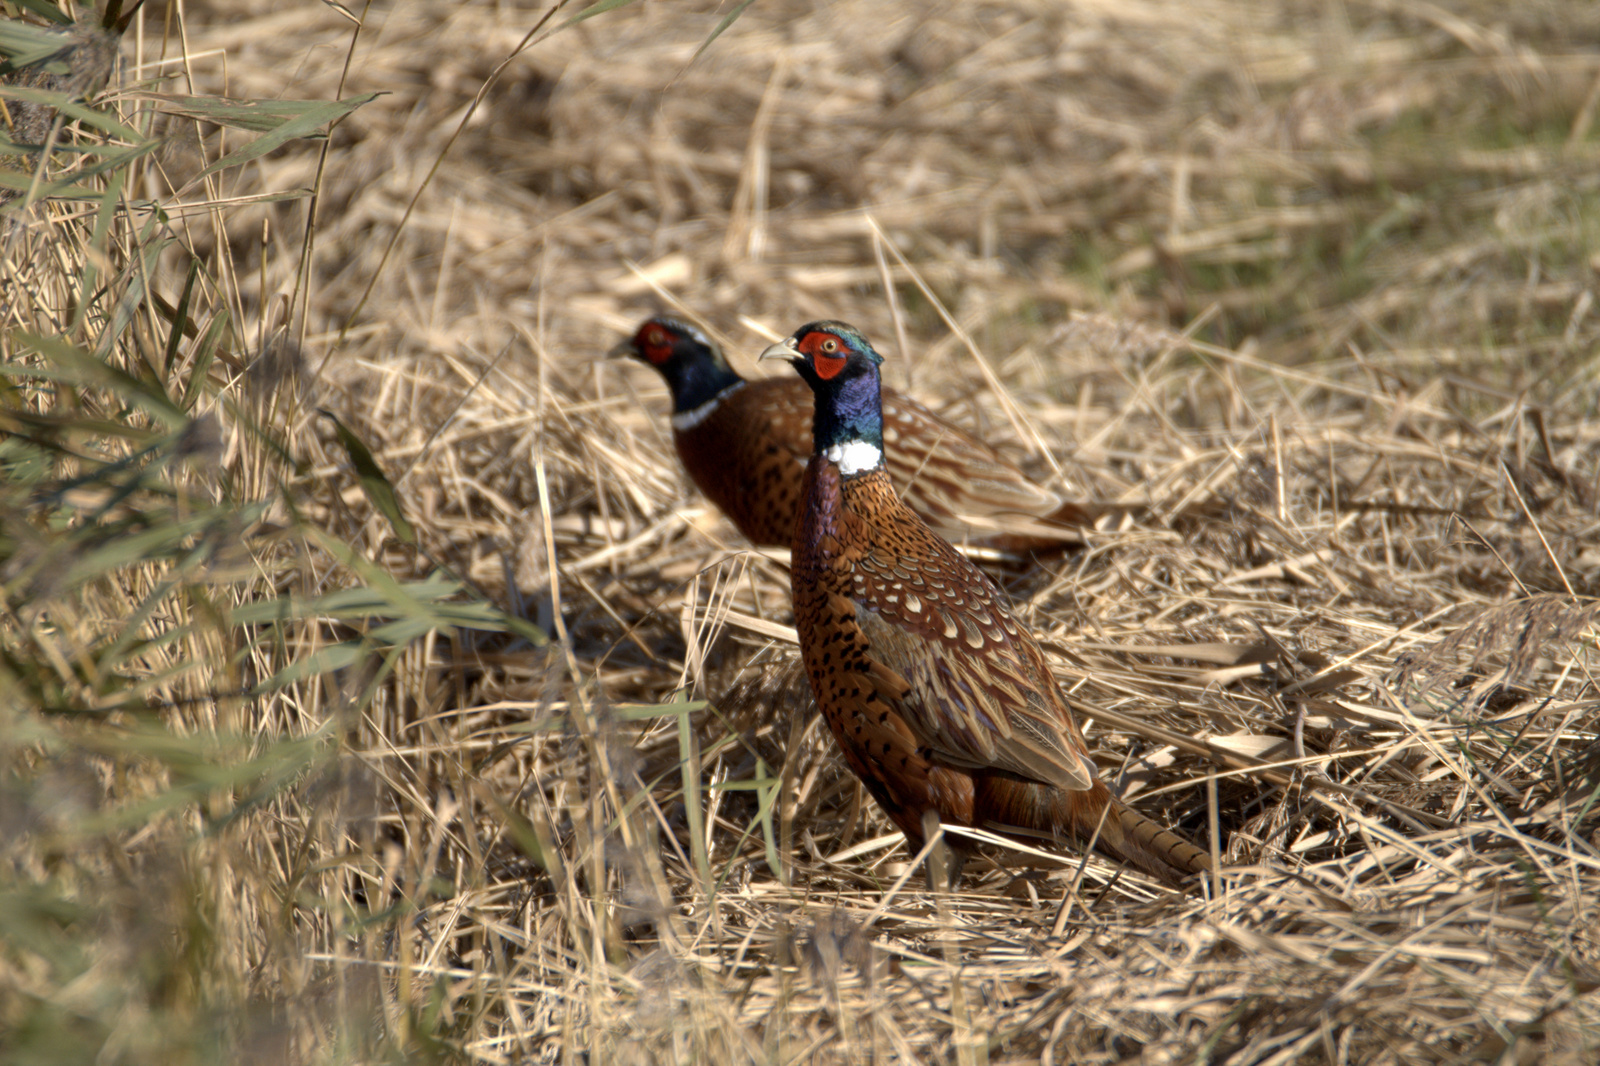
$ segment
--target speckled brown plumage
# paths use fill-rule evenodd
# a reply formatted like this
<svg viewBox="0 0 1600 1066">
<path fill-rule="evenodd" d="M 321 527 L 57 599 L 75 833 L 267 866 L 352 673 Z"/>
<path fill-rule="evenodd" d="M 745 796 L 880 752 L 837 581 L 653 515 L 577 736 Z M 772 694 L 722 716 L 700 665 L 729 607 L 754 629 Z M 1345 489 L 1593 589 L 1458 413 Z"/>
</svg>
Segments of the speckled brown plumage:
<svg viewBox="0 0 1600 1066">
<path fill-rule="evenodd" d="M 900 501 L 880 460 L 886 440 L 878 433 L 878 356 L 857 332 L 840 323 L 813 323 L 762 356 L 790 359 L 816 394 L 817 453 L 808 464 L 792 549 L 792 590 L 802 655 L 816 699 L 850 766 L 915 848 L 924 840 L 923 817 L 932 810 L 942 823 L 1095 842 L 1095 847 L 1171 883 L 1211 866 L 1207 854 L 1116 800 L 1098 777 L 1069 708 L 1052 680 L 1042 652 L 993 583 Z"/>
<path fill-rule="evenodd" d="M 660 315 L 648 320 L 612 354 L 629 354 L 660 370 L 674 396 L 674 439 L 680 459 L 693 481 L 735 524 L 747 538 L 758 545 L 789 546 L 805 467 L 812 454 L 813 396 L 804 383 L 790 376 L 744 381 L 729 366 L 719 348 L 695 327 Z M 909 397 L 887 389 L 883 393 L 883 433 L 890 446 L 888 473 L 909 504 L 946 538 L 997 543 L 1018 551 L 1079 542 L 1085 511 L 1034 483 L 993 449 Z"/>
</svg>

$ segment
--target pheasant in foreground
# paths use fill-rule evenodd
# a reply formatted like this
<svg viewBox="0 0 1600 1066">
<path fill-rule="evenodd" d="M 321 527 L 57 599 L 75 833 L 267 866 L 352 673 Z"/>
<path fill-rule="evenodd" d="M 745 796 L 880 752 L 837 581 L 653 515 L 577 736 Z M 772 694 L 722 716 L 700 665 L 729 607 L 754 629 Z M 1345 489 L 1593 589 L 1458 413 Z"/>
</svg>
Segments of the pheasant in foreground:
<svg viewBox="0 0 1600 1066">
<path fill-rule="evenodd" d="M 801 652 L 816 700 L 850 766 L 916 851 L 925 841 L 924 819 L 931 811 L 943 823 L 1023 836 L 1073 837 L 1170 883 L 1212 867 L 1207 854 L 1119 801 L 1098 778 L 1071 712 L 1056 688 L 1041 650 L 989 579 L 901 502 L 886 470 L 878 354 L 858 331 L 840 322 L 811 323 L 760 356 L 790 360 L 815 395 L 814 453 L 805 472 L 800 516 L 792 543 L 791 582 Z M 967 849 L 953 840 L 952 884 Z"/>
<path fill-rule="evenodd" d="M 802 382 L 790 377 L 745 381 L 730 367 L 719 347 L 692 325 L 660 315 L 644 322 L 633 337 L 612 349 L 611 356 L 630 355 L 658 369 L 672 393 L 674 441 L 682 463 L 696 485 L 757 545 L 788 547 L 793 532 L 804 468 L 812 453 L 812 395 Z M 946 538 L 988 540 L 1017 551 L 1082 542 L 1076 527 L 1089 519 L 1085 510 L 1036 485 L 985 444 L 905 395 L 883 390 L 883 432 L 895 448 L 888 460 L 889 477 L 908 504 Z"/>
</svg>

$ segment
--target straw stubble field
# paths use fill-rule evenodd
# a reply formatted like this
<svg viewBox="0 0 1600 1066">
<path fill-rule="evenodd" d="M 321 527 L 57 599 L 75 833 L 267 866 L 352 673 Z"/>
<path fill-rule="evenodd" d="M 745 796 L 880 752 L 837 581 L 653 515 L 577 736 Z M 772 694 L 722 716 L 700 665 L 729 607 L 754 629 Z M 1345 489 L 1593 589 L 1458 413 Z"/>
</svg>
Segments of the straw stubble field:
<svg viewBox="0 0 1600 1066">
<path fill-rule="evenodd" d="M 246 98 L 324 99 L 383 91 L 335 128 L 326 145 L 296 141 L 215 185 L 185 184 L 224 150 L 217 128 L 174 124 L 140 194 L 216 205 L 171 213 L 171 232 L 221 278 L 241 349 L 267 369 L 226 383 L 282 433 L 301 465 L 284 485 L 252 472 L 256 441 L 223 413 L 218 462 L 267 499 L 280 489 L 308 523 L 354 546 L 375 570 L 311 539 L 270 536 L 290 523 L 281 500 L 246 539 L 268 588 L 320 592 L 443 566 L 538 623 L 551 642 L 441 632 L 402 647 L 386 669 L 327 675 L 246 699 L 199 699 L 240 685 L 237 669 L 154 687 L 164 729 L 241 738 L 248 748 L 306 738 L 325 746 L 315 769 L 225 817 L 169 809 L 148 824 L 116 829 L 119 900 L 177 888 L 189 925 L 120 905 L 103 934 L 104 966 L 166 958 L 167 992 L 101 998 L 107 1046 L 130 1062 L 182 1041 L 155 1023 L 173 1016 L 272 1061 L 354 1061 L 400 1054 L 455 1061 L 1593 1062 L 1600 1055 L 1600 725 L 1593 598 L 1600 589 L 1599 309 L 1595 308 L 1600 10 L 1586 2 L 755 3 L 697 57 L 729 5 L 646 3 L 604 12 L 509 58 L 545 11 L 530 4 L 298 5 L 265 14 L 228 1 L 147 10 L 124 59 L 186 54 L 148 89 Z M 1019 611 L 1045 643 L 1105 773 L 1135 806 L 1216 847 L 1229 868 L 1202 892 L 1184 896 L 1070 851 L 1055 862 L 992 846 L 954 893 L 929 895 L 904 846 L 837 758 L 815 714 L 790 630 L 784 552 L 752 553 L 676 467 L 663 390 L 649 371 L 600 357 L 648 312 L 667 307 L 696 315 L 726 344 L 741 371 L 765 342 L 812 318 L 842 318 L 863 328 L 887 355 L 886 379 L 1000 445 L 1046 485 L 1112 507 L 1079 549 L 993 566 Z M 422 549 L 405 544 L 364 490 L 322 407 L 370 447 L 393 485 Z M 89 749 L 80 782 L 96 808 L 126 810 L 169 782 Z M 342 631 L 315 618 L 292 641 L 255 652 L 254 677 L 308 654 Z M 11 960 L 10 995 L 86 998 Z M 316 188 L 314 226 L 305 200 L 224 204 L 234 197 Z"/>
</svg>

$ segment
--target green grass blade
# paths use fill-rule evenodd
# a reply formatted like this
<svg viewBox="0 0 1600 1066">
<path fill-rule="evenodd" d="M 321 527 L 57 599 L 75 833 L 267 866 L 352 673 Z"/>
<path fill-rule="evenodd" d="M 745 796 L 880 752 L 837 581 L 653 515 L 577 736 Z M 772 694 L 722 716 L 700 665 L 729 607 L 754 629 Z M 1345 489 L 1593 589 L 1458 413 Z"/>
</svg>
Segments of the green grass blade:
<svg viewBox="0 0 1600 1066">
<path fill-rule="evenodd" d="M 320 413 L 333 422 L 337 435 L 347 454 L 369 503 L 389 520 L 391 527 L 402 542 L 414 546 L 417 542 L 415 529 L 403 515 L 396 492 L 365 443 L 328 409 L 319 409 Z"/>
<path fill-rule="evenodd" d="M 160 141 L 151 140 L 129 147 L 118 147 L 99 161 L 74 170 L 69 177 L 46 183 L 41 188 L 40 196 L 50 198 L 66 198 L 69 190 L 93 188 L 82 183 L 105 173 L 117 173 L 124 170 L 134 161 L 155 151 L 161 147 Z M 95 198 L 104 193 L 96 190 Z M 79 195 L 72 192 L 73 199 Z"/>
<path fill-rule="evenodd" d="M 102 112 L 78 102 L 68 94 L 47 90 L 27 88 L 11 85 L 0 85 L 0 99 L 9 98 L 43 105 L 58 110 L 64 116 L 100 130 L 113 137 L 137 144 L 143 144 L 147 139 L 137 131 Z"/>
<path fill-rule="evenodd" d="M 326 136 L 316 128 L 329 122 L 329 104 L 325 101 L 303 100 L 242 100 L 213 96 L 169 96 L 152 93 L 141 93 L 132 95 L 155 102 L 155 110 L 168 114 L 207 122 L 255 133 L 268 133 L 281 128 L 291 122 L 312 116 L 310 133 L 294 134 L 303 138 L 316 138 Z M 340 117 L 360 105 L 356 104 L 332 116 Z"/>
<path fill-rule="evenodd" d="M 73 24 L 73 19 L 65 13 L 55 4 L 47 0 L 13 0 L 18 6 L 58 25 L 69 26 Z M 27 25 L 20 23 L 15 23 L 15 25 Z M 0 51 L 6 50 L 0 46 Z"/>
<path fill-rule="evenodd" d="M 171 324 L 163 360 L 163 371 L 170 378 L 174 368 L 181 340 L 185 333 L 192 332 L 192 326 L 189 317 L 189 310 L 195 282 L 199 275 L 200 263 L 198 259 L 191 259 L 180 299 L 169 320 Z M 180 403 L 184 410 L 188 410 L 192 406 L 188 403 Z M 191 377 L 204 376 L 200 373 L 192 373 Z"/>
<path fill-rule="evenodd" d="M 188 416 L 159 389 L 106 363 L 83 350 L 65 342 L 18 332 L 17 337 L 27 346 L 37 350 L 47 360 L 39 364 L 10 363 L 0 364 L 0 374 L 18 378 L 36 378 L 59 381 L 81 387 L 103 388 L 150 415 L 169 429 L 177 429 L 189 423 Z"/>
<path fill-rule="evenodd" d="M 636 0 L 598 0 L 600 1 L 566 19 L 559 28 L 564 29 L 596 16 L 629 5 Z"/>
<path fill-rule="evenodd" d="M 322 647 L 316 651 L 293 660 L 285 667 L 253 686 L 250 691 L 253 696 L 260 696 L 281 690 L 301 681 L 323 674 L 352 667 L 373 653 L 372 645 L 364 640 L 352 640 Z"/>
<path fill-rule="evenodd" d="M 704 801 L 701 776 L 698 738 L 690 714 L 684 710 L 678 710 L 679 763 L 692 857 L 701 888 L 708 898 L 714 894 L 714 883 L 711 873 L 705 835 L 704 816 Z"/>
<path fill-rule="evenodd" d="M 691 63 L 705 52 L 717 38 L 733 24 L 755 0 L 741 0 L 728 15 L 721 20 L 706 39 L 696 50 L 691 59 Z"/>
<path fill-rule="evenodd" d="M 125 169 L 114 169 L 103 193 L 90 244 L 102 255 L 86 257 L 83 269 L 78 301 L 69 335 L 77 335 L 92 304 L 92 297 L 98 277 L 97 262 L 105 259 L 104 253 L 108 236 L 122 192 L 126 173 Z"/>
<path fill-rule="evenodd" d="M 229 313 L 224 309 L 219 311 L 208 326 L 204 335 L 197 346 L 194 364 L 190 371 L 179 406 L 186 412 L 192 411 L 209 381 L 210 368 L 216 356 L 223 338 L 227 333 L 230 320 Z"/>
<path fill-rule="evenodd" d="M 325 126 L 335 122 L 383 94 L 374 92 L 340 101 L 321 104 L 282 124 L 241 148 L 210 164 L 196 176 L 198 180 L 224 169 L 241 165 L 262 157 L 291 140 L 315 135 Z"/>
</svg>

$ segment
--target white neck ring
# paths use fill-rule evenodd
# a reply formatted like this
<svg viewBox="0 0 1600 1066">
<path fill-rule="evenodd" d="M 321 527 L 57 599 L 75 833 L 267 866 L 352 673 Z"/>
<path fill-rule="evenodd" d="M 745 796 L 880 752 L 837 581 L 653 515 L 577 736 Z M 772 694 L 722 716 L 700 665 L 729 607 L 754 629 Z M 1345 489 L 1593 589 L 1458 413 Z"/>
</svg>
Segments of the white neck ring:
<svg viewBox="0 0 1600 1066">
<path fill-rule="evenodd" d="M 826 448 L 824 452 L 825 457 L 836 464 L 842 476 L 849 476 L 876 468 L 882 463 L 882 451 L 876 446 L 864 440 L 856 439 Z"/>
<path fill-rule="evenodd" d="M 745 386 L 745 381 L 738 381 L 704 403 L 687 411 L 674 413 L 670 420 L 674 429 L 681 432 L 691 429 L 700 424 L 715 411 L 720 402 Z"/>
</svg>

